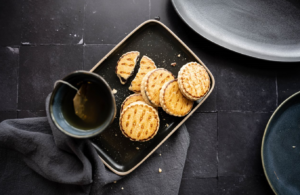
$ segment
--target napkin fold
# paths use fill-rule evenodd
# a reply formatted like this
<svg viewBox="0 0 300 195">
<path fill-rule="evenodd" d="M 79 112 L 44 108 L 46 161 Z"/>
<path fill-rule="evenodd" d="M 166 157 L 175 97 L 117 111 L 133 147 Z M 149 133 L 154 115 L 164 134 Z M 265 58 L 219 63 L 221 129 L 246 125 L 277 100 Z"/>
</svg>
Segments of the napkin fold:
<svg viewBox="0 0 300 195">
<path fill-rule="evenodd" d="M 128 175 L 122 177 L 113 173 L 103 164 L 89 139 L 74 139 L 64 134 L 58 130 L 49 117 L 48 105 L 50 96 L 48 96 L 46 103 L 47 117 L 20 119 L 12 119 L 4 121 L 0 124 L 0 194 L 87 194 L 143 194 L 147 195 L 160 194 L 178 194 L 183 170 L 189 144 L 189 135 L 185 125 L 181 126 L 165 143 L 134 171 Z M 160 168 L 163 172 L 158 172 Z"/>
</svg>

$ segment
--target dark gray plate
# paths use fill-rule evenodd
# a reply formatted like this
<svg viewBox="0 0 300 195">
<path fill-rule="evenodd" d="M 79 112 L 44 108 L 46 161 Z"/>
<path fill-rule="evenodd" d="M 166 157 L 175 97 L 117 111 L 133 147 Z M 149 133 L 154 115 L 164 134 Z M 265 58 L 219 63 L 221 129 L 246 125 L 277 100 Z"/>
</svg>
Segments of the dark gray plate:
<svg viewBox="0 0 300 195">
<path fill-rule="evenodd" d="M 188 25 L 198 33 L 209 40 L 219 45 L 239 53 L 262 59 L 276 61 L 291 62 L 300 61 L 300 1 L 296 0 L 229 0 L 225 1 L 221 0 L 172 0 L 174 6 L 181 17 Z"/>
<path fill-rule="evenodd" d="M 165 26 L 160 22 L 153 20 L 149 20 L 142 24 L 133 31 L 100 61 L 91 71 L 101 75 L 107 81 L 111 88 L 117 90 L 115 97 L 117 108 L 117 113 L 116 118 L 109 128 L 98 136 L 93 138 L 92 141 L 97 150 L 102 161 L 114 172 L 120 175 L 125 175 L 131 172 L 137 167 L 146 159 L 193 113 L 205 100 L 209 96 L 213 89 L 215 84 L 214 78 L 209 70 L 207 69 L 211 79 L 211 87 L 209 93 L 202 99 L 194 103 L 194 107 L 191 113 L 185 117 L 174 117 L 167 114 L 160 108 L 158 109 L 161 123 L 158 133 L 152 140 L 145 142 L 134 142 L 123 136 L 119 127 L 119 123 L 120 107 L 125 98 L 131 94 L 128 88 L 134 76 L 130 77 L 129 81 L 124 85 L 121 84 L 115 73 L 115 67 L 118 60 L 121 55 L 129 51 L 139 51 L 141 55 L 146 55 L 154 60 L 158 68 L 165 68 L 172 72 L 177 77 L 178 72 L 181 67 L 188 62 L 197 61 L 205 66 L 195 54 Z M 174 68 L 170 64 L 175 61 L 177 64 Z M 138 67 L 137 65 L 134 75 L 137 73 Z M 140 148 L 137 151 L 136 147 Z"/>
<path fill-rule="evenodd" d="M 265 130 L 262 146 L 262 160 L 264 171 L 270 185 L 275 193 L 279 195 L 299 195 L 300 193 L 300 129 L 300 91 L 287 99 L 278 107 L 271 117 Z"/>
</svg>

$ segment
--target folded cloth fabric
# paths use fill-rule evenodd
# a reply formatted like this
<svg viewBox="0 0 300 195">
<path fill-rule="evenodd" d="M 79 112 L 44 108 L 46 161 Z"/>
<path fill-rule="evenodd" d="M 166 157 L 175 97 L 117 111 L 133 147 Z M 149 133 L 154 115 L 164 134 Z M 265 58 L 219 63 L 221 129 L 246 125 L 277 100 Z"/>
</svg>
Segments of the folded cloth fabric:
<svg viewBox="0 0 300 195">
<path fill-rule="evenodd" d="M 67 136 L 57 129 L 49 117 L 48 109 L 49 95 L 46 102 L 47 117 L 20 119 L 14 119 L 3 121 L 0 126 L 0 194 L 87 194 L 158 194 L 178 194 L 189 142 L 189 136 L 185 126 L 180 127 L 155 153 L 134 171 L 128 175 L 123 177 L 117 175 L 107 169 L 100 159 L 90 140 L 86 139 L 75 139 Z M 159 174 L 159 168 L 163 171 Z"/>
</svg>

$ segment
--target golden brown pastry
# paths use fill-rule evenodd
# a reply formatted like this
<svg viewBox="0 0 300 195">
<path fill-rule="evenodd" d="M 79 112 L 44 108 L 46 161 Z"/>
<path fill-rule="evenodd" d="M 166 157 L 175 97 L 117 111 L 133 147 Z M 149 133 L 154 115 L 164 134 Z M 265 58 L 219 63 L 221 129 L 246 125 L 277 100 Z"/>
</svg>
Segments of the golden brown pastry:
<svg viewBox="0 0 300 195">
<path fill-rule="evenodd" d="M 130 104 L 125 108 L 121 114 L 119 122 L 120 128 L 123 134 L 131 140 L 134 141 L 147 141 L 153 138 L 156 134 L 159 128 L 160 122 L 159 118 L 158 113 L 154 108 L 143 102 L 139 101 L 140 102 L 135 102 Z"/>
<path fill-rule="evenodd" d="M 162 87 L 164 84 L 165 83 L 171 80 L 175 79 L 172 73 L 165 69 L 161 68 L 153 70 L 151 72 L 147 73 L 145 77 L 143 78 L 141 88 L 141 93 L 146 103 L 147 103 L 155 107 L 160 107 L 160 98 L 159 100 L 160 91 Z"/>
<path fill-rule="evenodd" d="M 140 54 L 138 51 L 130 51 L 132 52 L 128 52 L 122 55 L 119 60 L 116 67 L 116 73 L 119 78 L 121 83 L 124 84 L 126 83 L 128 79 L 132 74 L 136 65 L 138 58 Z"/>
<path fill-rule="evenodd" d="M 205 68 L 201 65 L 195 62 L 191 62 L 181 67 L 181 68 L 178 74 L 178 83 L 180 90 L 185 97 L 191 100 L 195 101 L 200 99 L 201 98 L 209 91 L 210 87 L 210 78 Z"/>
<path fill-rule="evenodd" d="M 186 115 L 192 110 L 193 106 L 193 101 L 190 100 L 183 96 L 179 89 L 177 79 L 168 82 L 164 84 L 160 92 L 160 104 L 164 111 L 169 114 L 175 116 L 181 117 Z"/>
<path fill-rule="evenodd" d="M 146 56 L 143 56 L 140 62 L 140 67 L 136 76 L 133 81 L 132 81 L 130 86 L 129 89 L 130 90 L 134 92 L 140 92 L 141 90 L 141 83 L 144 76 L 149 72 L 154 69 L 156 69 L 156 66 L 153 60 Z"/>
<path fill-rule="evenodd" d="M 133 94 L 129 96 L 123 101 L 120 112 L 121 114 L 123 110 L 130 104 L 134 102 L 140 101 L 144 102 L 144 100 L 141 94 Z"/>
</svg>

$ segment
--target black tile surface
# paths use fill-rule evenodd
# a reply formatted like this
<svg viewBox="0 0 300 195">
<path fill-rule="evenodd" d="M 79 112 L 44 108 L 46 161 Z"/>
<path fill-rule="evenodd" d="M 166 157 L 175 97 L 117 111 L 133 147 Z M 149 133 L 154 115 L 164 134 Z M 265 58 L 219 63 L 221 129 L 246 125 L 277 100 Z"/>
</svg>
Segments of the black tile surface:
<svg viewBox="0 0 300 195">
<path fill-rule="evenodd" d="M 218 110 L 227 110 L 250 111 L 274 111 L 276 107 L 277 98 L 276 87 L 276 72 L 271 69 L 267 70 L 262 69 L 258 67 L 251 67 L 251 63 L 257 63 L 260 61 L 256 60 L 243 61 L 242 58 L 225 58 L 219 57 L 215 59 L 219 65 L 218 69 L 217 78 L 218 93 L 217 94 Z"/>
<path fill-rule="evenodd" d="M 210 95 L 205 101 L 196 111 L 197 112 L 215 112 L 217 111 L 216 104 L 216 100 L 217 90 L 216 85 L 215 87 Z"/>
<path fill-rule="evenodd" d="M 252 113 L 230 112 L 218 112 L 218 143 L 219 141 L 218 150 L 219 148 L 218 155 L 219 160 L 218 169 L 218 176 L 239 176 L 244 175 L 248 176 L 259 175 L 263 175 L 263 172 L 260 154 L 262 137 L 264 132 L 265 127 L 271 114 L 272 113 Z"/>
<path fill-rule="evenodd" d="M 284 101 L 287 98 L 293 94 L 299 91 L 300 91 L 300 70 L 299 66 L 297 67 L 293 67 L 285 69 L 287 70 L 282 70 L 278 71 L 277 83 L 278 85 L 278 105 Z"/>
<path fill-rule="evenodd" d="M 218 180 L 218 195 L 245 195 L 274 195 L 273 191 L 271 189 L 268 185 L 266 178 L 263 176 L 254 176 L 252 177 L 240 176 L 238 177 L 219 177 Z"/>
<path fill-rule="evenodd" d="M 84 70 L 90 70 L 106 55 L 110 50 L 114 48 L 115 45 L 109 44 L 105 44 L 107 45 L 84 45 Z"/>
<path fill-rule="evenodd" d="M 220 48 L 220 47 L 200 36 L 183 21 L 177 13 L 175 9 L 170 0 L 151 0 L 150 14 L 150 18 L 153 19 L 159 16 L 159 20 L 163 23 L 169 28 L 189 47 L 198 48 L 203 50 L 207 50 L 209 48 L 213 48 L 209 50 L 211 50 L 217 53 L 220 51 L 215 51 Z"/>
<path fill-rule="evenodd" d="M 0 111 L 7 110 L 16 110 L 17 106 L 17 97 L 18 75 L 18 68 L 19 52 L 19 48 L 5 47 L 0 47 L 0 90 L 1 88 L 0 97 Z"/>
<path fill-rule="evenodd" d="M 20 52 L 19 85 L 19 91 L 18 108 L 21 110 L 45 110 L 45 100 L 48 94 L 52 91 L 53 87 L 55 81 L 64 77 L 75 70 L 79 70 L 83 68 L 83 46 L 37 46 L 31 47 L 25 46 L 21 48 Z"/>
<path fill-rule="evenodd" d="M 184 178 L 183 180 L 182 178 L 179 195 L 194 195 L 198 194 L 209 195 L 216 195 L 218 194 L 217 185 L 218 187 L 218 182 L 217 178 L 208 178 L 204 179 L 188 178 L 189 179 Z"/>
<path fill-rule="evenodd" d="M 35 111 L 25 110 L 21 110 L 20 112 L 19 110 L 17 114 L 18 118 L 27 118 L 40 117 L 44 117 L 46 116 L 46 112 L 45 110 Z"/>
<path fill-rule="evenodd" d="M 7 119 L 13 119 L 17 118 L 17 111 L 0 111 L 0 122 L 1 122 Z"/>
<path fill-rule="evenodd" d="M 2 0 L 0 4 L 0 47 L 0 72 L 0 122 L 6 119 L 35 117 L 46 116 L 44 102 L 47 95 L 51 92 L 55 80 L 62 78 L 72 71 L 82 69 L 89 70 L 121 40 L 137 26 L 146 20 L 157 17 L 191 48 L 210 70 L 215 77 L 216 83 L 215 89 L 206 101 L 186 123 L 190 136 L 191 141 L 180 188 L 180 194 L 218 194 L 222 195 L 251 194 L 273 194 L 263 174 L 260 156 L 260 151 L 262 136 L 269 117 L 279 104 L 295 92 L 300 91 L 300 72 L 299 63 L 278 63 L 259 60 L 248 57 L 232 52 L 213 43 L 200 36 L 186 25 L 177 14 L 170 0 L 135 0 L 131 1 L 113 0 L 109 1 L 101 0 L 68 0 L 62 1 L 56 0 L 46 1 L 30 0 L 32 1 Z M 1 175 L 0 189 L 11 189 L 12 193 L 18 194 L 22 193 L 29 194 L 36 190 L 35 185 L 26 183 L 26 178 L 32 177 L 37 178 L 36 183 L 44 179 L 30 170 L 25 164 L 21 165 L 21 157 L 15 153 L 0 149 L 0 171 Z M 7 175 L 4 170 L 18 167 L 29 170 L 22 185 L 28 185 L 28 192 L 18 192 L 18 185 L 12 187 L 11 183 L 15 176 Z M 126 193 L 126 187 L 124 190 L 113 185 L 107 185 L 106 194 L 113 194 Z M 2 158 L 12 158 L 14 163 L 1 165 Z M 49 187 L 58 189 L 64 187 L 54 183 Z M 158 149 L 159 154 L 168 152 Z M 28 44 L 37 46 L 23 46 Z"/>
<path fill-rule="evenodd" d="M 34 0 L 24 2 L 22 12 L 23 25 L 22 30 L 22 36 L 21 41 L 25 44 L 76 44 L 81 43 L 81 39 L 83 39 L 83 31 L 84 9 L 84 0 L 63 0 L 65 1 L 58 0 L 44 1 Z"/>
<path fill-rule="evenodd" d="M 188 131 L 190 135 L 190 147 L 189 147 L 183 175 L 183 178 L 198 178 L 217 177 L 217 113 L 196 113 L 190 117 L 185 123 L 187 127 Z"/>
<path fill-rule="evenodd" d="M 184 24 L 183 23 L 178 15 L 175 10 L 170 0 L 150 0 L 151 5 L 150 8 L 150 17 L 151 19 L 155 19 L 159 18 L 159 22 L 160 21 L 163 23 L 173 31 L 176 33 L 180 32 L 184 29 L 178 28 L 178 24 L 180 27 Z"/>
<path fill-rule="evenodd" d="M 109 1 L 105 0 L 86 0 L 85 11 L 85 23 L 84 27 L 85 31 L 85 43 L 90 44 L 90 43 L 115 44 L 122 40 L 125 36 L 144 21 L 149 19 L 149 0 L 128 1 L 118 0 L 113 0 Z"/>
<path fill-rule="evenodd" d="M 19 0 L 1 0 L 0 7 L 0 44 L 1 46 L 5 46 L 20 45 L 21 35 L 21 24 L 22 26 L 21 19 L 21 15 L 22 5 Z"/>
</svg>

